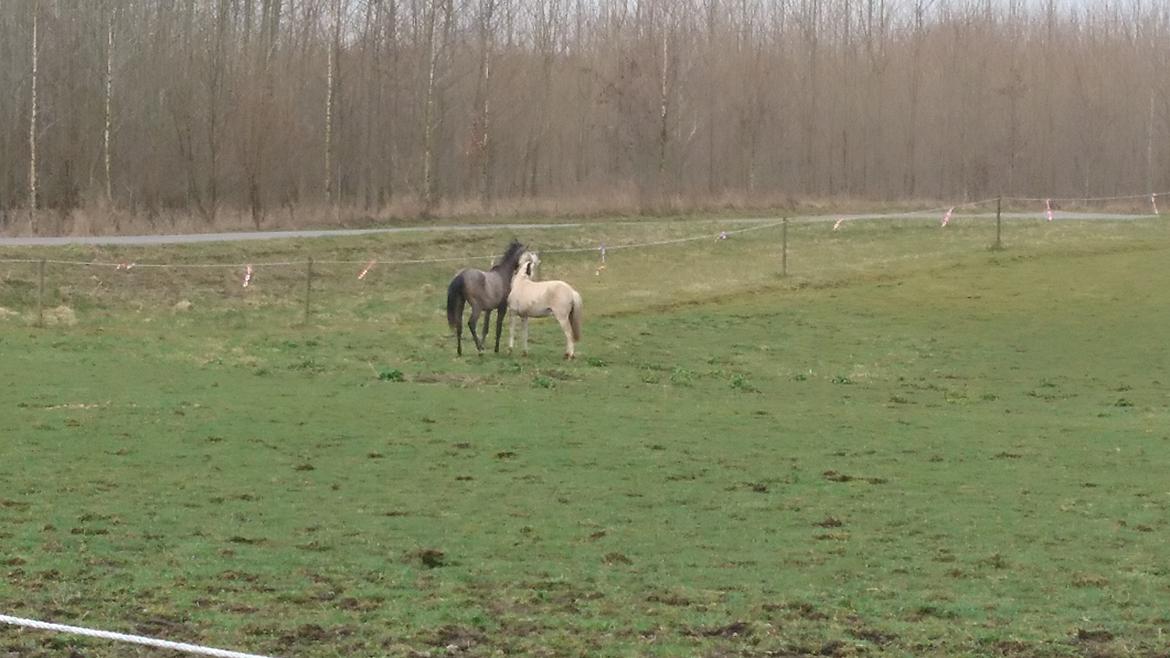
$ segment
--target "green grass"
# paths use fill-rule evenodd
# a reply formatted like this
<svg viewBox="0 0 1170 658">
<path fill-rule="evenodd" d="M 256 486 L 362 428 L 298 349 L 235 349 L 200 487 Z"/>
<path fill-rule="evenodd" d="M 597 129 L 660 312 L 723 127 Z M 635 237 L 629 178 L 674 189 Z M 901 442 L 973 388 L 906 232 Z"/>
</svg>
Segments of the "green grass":
<svg viewBox="0 0 1170 658">
<path fill-rule="evenodd" d="M 1167 461 L 1170 456 L 1170 374 L 1164 327 L 1170 325 L 1170 231 L 1152 222 L 1012 224 L 1003 252 L 990 252 L 988 225 L 953 225 L 943 232 L 925 222 L 791 227 L 790 278 L 779 278 L 779 230 L 635 251 L 613 250 L 600 277 L 594 254 L 545 255 L 543 277 L 568 279 L 582 291 L 587 312 L 579 361 L 561 362 L 562 335 L 550 320 L 533 323 L 531 358 L 455 356 L 440 306 L 453 265 L 378 266 L 360 283 L 357 266 L 318 264 L 310 323 L 303 327 L 303 270 L 259 267 L 253 288 L 241 289 L 238 271 L 49 267 L 47 308 L 65 303 L 77 313 L 77 325 L 35 328 L 35 267 L 1 264 L 0 305 L 23 314 L 0 321 L 4 379 L 0 384 L 0 612 L 281 656 L 551 655 L 1165 655 L 1170 649 Z M 353 260 L 492 253 L 507 233 L 119 250 L 6 251 L 0 255 L 147 262 Z M 544 248 L 663 239 L 721 230 L 717 224 L 674 223 L 540 231 L 521 237 Z M 21 656 L 155 656 L 119 645 L 32 632 L 0 631 L 0 653 Z"/>
</svg>

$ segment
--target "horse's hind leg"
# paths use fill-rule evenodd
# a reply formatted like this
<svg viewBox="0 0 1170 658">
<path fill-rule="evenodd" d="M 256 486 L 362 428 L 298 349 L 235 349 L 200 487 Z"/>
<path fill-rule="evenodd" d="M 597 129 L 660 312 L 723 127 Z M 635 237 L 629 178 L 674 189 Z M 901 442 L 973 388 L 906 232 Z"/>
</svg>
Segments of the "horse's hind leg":
<svg viewBox="0 0 1170 658">
<path fill-rule="evenodd" d="M 481 340 L 476 331 L 476 326 L 478 322 L 480 311 L 478 308 L 473 305 L 472 307 L 471 316 L 468 325 L 478 352 L 482 355 L 483 349 L 483 345 Z"/>
<path fill-rule="evenodd" d="M 495 348 L 495 352 L 498 353 L 500 349 L 500 342 L 504 318 L 507 311 L 507 304 L 505 300 L 505 303 L 501 304 L 497 309 L 496 329 Z M 485 337 L 486 335 L 486 328 L 485 330 Z"/>
<path fill-rule="evenodd" d="M 556 319 L 565 334 L 566 340 L 566 350 L 564 354 L 564 359 L 571 359 L 575 358 L 575 353 L 574 344 L 572 338 L 572 330 L 570 318 L 567 313 L 563 315 L 558 313 Z"/>
<path fill-rule="evenodd" d="M 459 310 L 459 320 L 455 324 L 455 332 L 457 340 L 457 356 L 462 356 L 462 307 Z"/>
<path fill-rule="evenodd" d="M 484 314 L 483 326 L 481 333 L 481 338 L 484 343 L 484 347 L 486 350 L 486 341 L 490 334 L 490 322 L 492 309 L 487 309 Z"/>
</svg>

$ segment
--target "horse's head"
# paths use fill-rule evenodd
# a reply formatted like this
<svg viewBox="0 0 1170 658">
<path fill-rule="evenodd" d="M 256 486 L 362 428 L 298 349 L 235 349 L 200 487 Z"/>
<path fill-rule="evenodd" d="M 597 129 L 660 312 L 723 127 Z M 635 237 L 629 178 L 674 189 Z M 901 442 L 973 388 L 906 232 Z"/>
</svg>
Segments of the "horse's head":
<svg viewBox="0 0 1170 658">
<path fill-rule="evenodd" d="M 536 252 L 526 251 L 520 257 L 518 264 L 517 275 L 523 276 L 530 279 L 535 277 L 537 269 L 540 263 L 540 258 Z"/>
<path fill-rule="evenodd" d="M 506 272 L 509 275 L 515 272 L 519 257 L 525 252 L 526 247 L 514 238 L 509 244 L 500 260 L 496 264 L 493 269 Z"/>
</svg>

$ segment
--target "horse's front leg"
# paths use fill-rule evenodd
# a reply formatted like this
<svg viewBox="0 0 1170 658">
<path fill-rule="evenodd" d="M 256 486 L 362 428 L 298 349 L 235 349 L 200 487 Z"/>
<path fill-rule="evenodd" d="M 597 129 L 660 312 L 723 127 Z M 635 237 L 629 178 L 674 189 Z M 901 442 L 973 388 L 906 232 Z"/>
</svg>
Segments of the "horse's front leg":
<svg viewBox="0 0 1170 658">
<path fill-rule="evenodd" d="M 510 354 L 514 347 L 516 330 L 517 324 L 520 318 L 518 313 L 513 313 L 509 326 L 509 335 L 508 348 Z"/>
<path fill-rule="evenodd" d="M 528 328 L 529 318 L 526 316 L 521 319 L 523 336 L 522 337 L 522 356 L 528 356 Z"/>
<path fill-rule="evenodd" d="M 505 303 L 501 304 L 497 309 L 496 331 L 495 348 L 495 352 L 499 354 L 500 346 L 500 339 L 501 337 L 504 318 L 507 312 L 507 304 L 505 300 Z"/>
<path fill-rule="evenodd" d="M 477 335 L 476 328 L 480 314 L 480 310 L 473 305 L 472 307 L 471 316 L 468 325 L 478 352 L 482 355 L 483 349 L 482 339 Z"/>
</svg>

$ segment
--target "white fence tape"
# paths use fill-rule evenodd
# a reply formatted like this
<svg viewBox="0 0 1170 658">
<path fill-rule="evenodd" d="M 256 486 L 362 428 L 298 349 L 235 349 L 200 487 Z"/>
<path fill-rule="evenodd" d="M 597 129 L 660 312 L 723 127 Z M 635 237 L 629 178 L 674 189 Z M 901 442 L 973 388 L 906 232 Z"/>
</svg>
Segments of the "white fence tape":
<svg viewBox="0 0 1170 658">
<path fill-rule="evenodd" d="M 402 265 L 448 263 L 453 262 L 473 262 L 479 260 L 492 260 L 496 255 L 482 255 L 478 256 L 467 256 L 397 260 L 388 258 L 381 258 L 357 260 L 313 260 L 316 265 L 367 265 L 373 262 L 385 265 Z M 781 226 L 782 222 L 773 222 L 739 229 L 666 240 L 623 244 L 608 246 L 608 250 L 642 248 L 713 239 L 721 235 L 727 236 Z M 238 268 L 250 267 L 254 269 L 273 267 L 305 266 L 305 261 L 276 261 L 249 264 L 243 263 L 197 263 L 191 264 L 143 263 L 135 263 L 134 268 L 171 268 L 175 269 Z M 83 261 L 45 259 L 44 263 L 48 264 L 90 267 L 109 267 L 126 270 L 123 262 Z M 597 247 L 586 247 L 540 250 L 544 253 L 576 253 L 597 251 Z M 39 259 L 0 259 L 1 264 L 32 264 L 43 262 Z"/>
<path fill-rule="evenodd" d="M 807 223 L 834 222 L 833 230 L 839 229 L 844 221 L 910 218 L 925 216 L 934 217 L 945 212 L 944 226 L 953 218 L 955 210 L 975 208 L 996 203 L 996 197 L 959 204 L 921 210 L 833 215 L 809 215 L 792 217 L 792 223 Z M 130 268 L 123 262 L 86 261 L 51 259 L 14 258 L 0 260 L 0 264 L 44 264 L 92 267 L 110 267 L 127 271 L 132 268 L 172 269 L 246 268 L 247 263 L 133 263 Z M 732 235 L 778 227 L 783 221 L 735 219 L 728 222 L 760 222 L 750 227 L 671 239 L 604 246 L 605 251 L 643 248 L 684 243 L 703 240 L 722 239 Z M 475 262 L 482 260 L 492 262 L 496 255 L 480 255 L 408 259 L 397 259 L 378 257 L 356 260 L 313 260 L 318 265 L 365 265 L 364 275 L 374 262 L 384 265 L 404 265 Z M 1081 202 L 1138 199 L 1150 199 L 1157 215 L 1156 196 L 1170 196 L 1168 192 L 1162 193 L 1107 197 L 1049 198 L 1001 197 L 1001 202 L 1014 203 L 1045 202 L 1044 216 L 1051 222 L 1055 210 L 1052 204 L 1057 201 Z M 253 263 L 252 268 L 287 267 L 305 266 L 305 260 Z M 597 246 L 545 249 L 542 253 L 580 253 L 598 251 Z M 568 225 L 547 225 L 580 227 L 579 223 Z M 510 224 L 498 228 L 510 228 Z M 544 224 L 533 227 L 544 228 Z"/>
<path fill-rule="evenodd" d="M 113 632 L 46 622 L 4 615 L 0 615 L 0 623 L 48 631 L 78 635 L 160 648 L 224 658 L 271 658 L 266 656 L 219 649 L 197 645 Z"/>
</svg>

